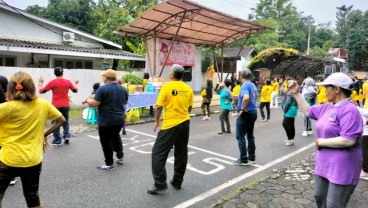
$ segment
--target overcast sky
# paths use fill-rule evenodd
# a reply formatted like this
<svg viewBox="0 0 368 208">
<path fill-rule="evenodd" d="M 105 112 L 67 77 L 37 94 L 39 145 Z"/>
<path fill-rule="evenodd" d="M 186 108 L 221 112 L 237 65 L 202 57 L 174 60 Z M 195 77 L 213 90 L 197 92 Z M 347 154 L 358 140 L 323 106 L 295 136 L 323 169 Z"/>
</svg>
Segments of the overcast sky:
<svg viewBox="0 0 368 208">
<path fill-rule="evenodd" d="M 303 11 L 305 16 L 312 15 L 315 19 L 317 23 L 326 23 L 330 21 L 335 23 L 336 15 L 336 7 L 346 4 L 347 5 L 354 5 L 353 9 L 368 10 L 368 0 L 348 0 L 350 1 L 342 0 L 291 0 L 297 8 L 299 12 Z M 250 12 L 250 8 L 254 8 L 259 1 L 260 0 L 191 0 L 204 5 L 211 8 L 225 13 L 245 19 L 247 19 L 248 15 Z M 38 4 L 40 6 L 47 6 L 48 0 L 3 0 L 11 5 L 24 10 L 27 6 L 32 5 Z"/>
</svg>

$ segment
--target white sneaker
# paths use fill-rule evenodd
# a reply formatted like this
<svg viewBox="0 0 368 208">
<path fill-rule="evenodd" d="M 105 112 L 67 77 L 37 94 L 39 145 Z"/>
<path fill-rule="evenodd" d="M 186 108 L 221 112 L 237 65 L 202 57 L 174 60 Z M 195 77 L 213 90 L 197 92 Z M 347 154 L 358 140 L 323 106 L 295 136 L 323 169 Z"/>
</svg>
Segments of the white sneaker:
<svg viewBox="0 0 368 208">
<path fill-rule="evenodd" d="M 208 116 L 204 116 L 202 120 L 205 121 L 203 120 L 208 120 L 210 118 Z"/>
<path fill-rule="evenodd" d="M 294 145 L 294 140 L 288 140 L 287 143 L 286 141 L 284 145 L 286 146 L 290 146 Z"/>
<path fill-rule="evenodd" d="M 304 132 L 300 135 L 304 136 L 308 136 L 308 132 L 306 131 L 302 131 Z"/>
<path fill-rule="evenodd" d="M 266 122 L 268 120 L 266 119 L 262 119 L 262 122 Z"/>
<path fill-rule="evenodd" d="M 313 135 L 313 131 L 307 131 L 308 136 L 309 135 Z"/>
<path fill-rule="evenodd" d="M 17 179 L 15 177 L 10 183 L 10 185 L 15 185 L 17 181 Z"/>
</svg>

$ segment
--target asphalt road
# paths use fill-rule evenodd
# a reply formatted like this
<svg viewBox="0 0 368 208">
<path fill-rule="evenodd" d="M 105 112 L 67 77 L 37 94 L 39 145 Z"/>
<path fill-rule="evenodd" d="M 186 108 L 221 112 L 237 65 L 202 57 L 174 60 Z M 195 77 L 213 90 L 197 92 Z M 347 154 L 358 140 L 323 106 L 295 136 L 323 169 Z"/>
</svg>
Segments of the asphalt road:
<svg viewBox="0 0 368 208">
<path fill-rule="evenodd" d="M 151 150 L 156 135 L 152 130 L 152 123 L 131 126 L 127 128 L 128 133 L 123 138 L 125 157 L 125 163 L 121 165 L 116 164 L 116 169 L 109 171 L 103 171 L 96 169 L 96 165 L 103 162 L 103 155 L 96 131 L 74 135 L 70 144 L 54 147 L 44 155 L 43 169 L 40 181 L 40 196 L 43 207 L 57 208 L 72 207 L 79 208 L 125 207 L 129 208 L 162 207 L 209 207 L 238 187 L 269 173 L 274 169 L 287 165 L 313 151 L 314 136 L 302 137 L 303 122 L 301 113 L 296 120 L 296 137 L 294 146 L 283 146 L 283 140 L 287 137 L 281 125 L 282 118 L 281 109 L 272 109 L 270 122 L 261 122 L 260 114 L 255 127 L 257 165 L 248 166 L 235 166 L 231 164 L 239 155 L 235 134 L 235 117 L 231 117 L 232 134 L 217 135 L 220 125 L 217 114 L 212 115 L 212 120 L 202 122 L 201 117 L 192 117 L 191 122 L 188 167 L 181 190 L 175 190 L 169 185 L 168 191 L 159 195 L 150 195 L 145 192 L 153 183 L 151 171 Z M 18 182 L 15 186 L 9 187 L 3 200 L 2 207 L 27 207 L 22 193 L 21 183 Z M 172 176 L 173 170 L 173 151 L 166 166 L 169 180 Z"/>
</svg>

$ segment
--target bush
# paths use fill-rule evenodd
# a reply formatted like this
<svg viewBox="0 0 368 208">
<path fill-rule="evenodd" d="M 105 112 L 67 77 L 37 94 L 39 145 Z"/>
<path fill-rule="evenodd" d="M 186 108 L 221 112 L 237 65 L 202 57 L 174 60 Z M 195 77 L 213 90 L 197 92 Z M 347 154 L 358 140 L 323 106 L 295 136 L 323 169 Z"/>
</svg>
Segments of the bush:
<svg viewBox="0 0 368 208">
<path fill-rule="evenodd" d="M 126 83 L 130 82 L 130 84 L 135 85 L 142 85 L 143 83 L 143 78 L 141 78 L 135 75 L 131 74 L 128 74 L 124 76 L 123 77 L 122 79 L 124 83 Z"/>
</svg>

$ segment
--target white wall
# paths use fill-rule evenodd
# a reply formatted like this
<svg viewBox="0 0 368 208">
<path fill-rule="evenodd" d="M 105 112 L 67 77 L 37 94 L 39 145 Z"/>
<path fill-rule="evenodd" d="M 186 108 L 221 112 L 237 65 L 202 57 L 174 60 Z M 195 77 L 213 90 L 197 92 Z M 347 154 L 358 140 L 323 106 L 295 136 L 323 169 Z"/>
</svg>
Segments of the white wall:
<svg viewBox="0 0 368 208">
<path fill-rule="evenodd" d="M 192 90 L 197 92 L 201 90 L 202 80 L 201 63 L 201 59 L 202 55 L 200 47 L 196 47 L 195 54 L 195 64 L 193 68 L 192 69 L 192 81 L 187 83 L 192 89 Z M 151 74 L 151 71 L 153 72 L 154 61 L 153 58 L 154 57 L 153 44 L 154 43 L 153 39 L 151 39 L 147 41 L 147 49 L 149 56 L 146 53 L 146 67 L 145 71 Z M 159 74 L 162 68 L 162 65 L 160 65 L 159 49 L 160 49 L 159 39 L 157 39 L 156 44 L 156 74 Z M 171 66 L 165 66 L 162 75 L 163 79 L 164 77 L 167 82 L 169 79 L 168 73 Z M 148 57 L 150 57 L 150 60 L 148 60 Z M 151 65 L 151 69 L 150 68 L 150 63 Z"/>
<path fill-rule="evenodd" d="M 81 102 L 85 100 L 92 92 L 92 85 L 97 82 L 100 82 L 101 86 L 103 84 L 101 74 L 101 70 L 92 70 L 76 69 L 71 70 L 64 70 L 64 78 L 68 79 L 72 81 L 79 80 L 78 88 L 79 88 L 78 93 L 69 92 L 69 96 L 71 97 L 71 107 L 80 107 L 82 106 Z M 44 79 L 44 86 L 50 81 L 55 78 L 53 71 L 53 69 L 47 68 L 31 68 L 9 67 L 0 67 L 0 75 L 4 76 L 9 78 L 13 73 L 20 71 L 24 71 L 28 73 L 32 76 L 33 80 L 35 83 L 37 91 L 37 95 L 51 101 L 52 96 L 52 92 L 48 92 L 44 94 L 39 94 L 38 91 L 38 85 L 37 87 L 39 77 L 42 76 Z M 144 70 L 143 69 L 139 70 L 136 70 L 132 73 L 140 77 L 143 77 Z M 119 79 L 129 72 L 117 71 Z"/>
</svg>

